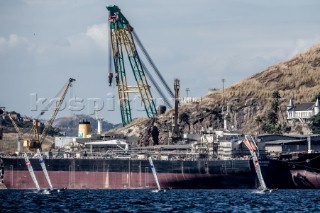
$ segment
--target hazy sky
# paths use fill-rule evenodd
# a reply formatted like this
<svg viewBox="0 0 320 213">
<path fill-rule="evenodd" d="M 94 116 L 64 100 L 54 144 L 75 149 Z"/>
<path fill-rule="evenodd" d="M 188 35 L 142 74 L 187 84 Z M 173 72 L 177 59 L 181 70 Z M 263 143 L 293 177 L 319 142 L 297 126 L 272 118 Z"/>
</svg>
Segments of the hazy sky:
<svg viewBox="0 0 320 213">
<path fill-rule="evenodd" d="M 0 106 L 6 106 L 8 111 L 15 110 L 29 116 L 37 116 L 40 112 L 35 110 L 35 98 L 50 98 L 54 97 L 71 76 L 77 79 L 66 100 L 76 96 L 83 99 L 84 110 L 80 111 L 63 110 L 59 115 L 88 114 L 93 112 L 93 101 L 88 99 L 96 98 L 104 102 L 104 108 L 98 115 L 112 122 L 121 122 L 117 103 L 115 107 L 117 111 L 109 111 L 112 106 L 108 100 L 114 93 L 117 98 L 116 89 L 108 86 L 107 80 L 108 66 L 108 12 L 105 7 L 110 4 L 118 5 L 137 33 L 164 77 L 172 87 L 174 78 L 180 78 L 182 96 L 186 95 L 185 89 L 190 88 L 189 96 L 198 96 L 205 95 L 209 88 L 222 88 L 221 79 L 226 79 L 226 85 L 230 85 L 253 74 L 260 71 L 273 64 L 290 58 L 300 51 L 304 51 L 320 41 L 320 1 L 316 0 L 260 0 L 174 0 L 149 1 L 145 0 L 126 1 L 78 0 L 1 0 L 0 5 L 0 66 L 1 72 L 0 91 Z M 145 115 L 134 111 L 133 117 Z M 38 110 L 47 104 L 41 104 L 38 100 Z M 127 66 L 127 73 L 131 71 Z"/>
</svg>

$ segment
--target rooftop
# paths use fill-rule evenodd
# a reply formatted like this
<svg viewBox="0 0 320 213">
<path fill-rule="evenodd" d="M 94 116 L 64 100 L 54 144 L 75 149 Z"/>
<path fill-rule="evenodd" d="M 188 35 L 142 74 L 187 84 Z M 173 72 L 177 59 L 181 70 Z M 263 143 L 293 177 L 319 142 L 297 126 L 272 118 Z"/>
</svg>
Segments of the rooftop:
<svg viewBox="0 0 320 213">
<path fill-rule="evenodd" d="M 296 104 L 294 108 L 295 111 L 306 111 L 313 110 L 313 108 L 315 104 L 316 103 L 299 103 L 301 104 Z"/>
</svg>

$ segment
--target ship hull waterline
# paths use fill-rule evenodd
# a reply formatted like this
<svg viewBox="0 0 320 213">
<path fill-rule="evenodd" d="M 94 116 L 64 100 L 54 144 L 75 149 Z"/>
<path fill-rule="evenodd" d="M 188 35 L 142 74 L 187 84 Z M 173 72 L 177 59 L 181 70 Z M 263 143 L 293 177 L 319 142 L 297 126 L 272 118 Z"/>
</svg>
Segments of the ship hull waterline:
<svg viewBox="0 0 320 213">
<path fill-rule="evenodd" d="M 48 159 L 46 162 L 48 172 L 54 188 L 83 189 L 155 189 L 157 186 L 147 160 L 111 160 L 55 159 Z M 230 160 L 226 161 L 154 161 L 159 181 L 162 188 L 183 189 L 252 189 L 257 187 L 257 181 L 251 164 L 249 160 Z M 8 189 L 34 189 L 35 187 L 28 171 L 24 168 L 25 166 L 20 159 L 11 159 L 3 159 L 4 163 L 4 183 Z M 34 168 L 37 179 L 41 188 L 49 188 L 43 172 L 39 169 L 37 159 L 30 159 Z"/>
<path fill-rule="evenodd" d="M 128 160 L 110 159 L 106 160 L 88 159 L 47 159 L 46 163 L 51 180 L 54 188 L 85 189 L 153 189 L 157 187 L 149 165 L 147 160 Z M 258 181 L 251 160 L 231 160 L 201 161 L 157 160 L 155 165 L 160 184 L 162 188 L 182 189 L 252 189 L 257 187 Z M 320 165 L 320 162 L 313 162 L 312 166 L 307 167 L 303 164 L 293 164 L 292 162 L 277 160 L 262 160 L 260 163 L 263 176 L 268 188 L 289 189 L 309 189 L 320 188 L 320 173 L 317 165 Z M 34 189 L 35 186 L 27 169 L 22 158 L 4 158 L 4 183 L 8 189 Z M 37 179 L 41 188 L 48 188 L 47 182 L 39 164 L 38 159 L 31 159 Z"/>
<path fill-rule="evenodd" d="M 313 164 L 308 163 L 304 160 L 298 163 L 293 161 L 277 160 L 264 160 L 260 162 L 262 172 L 268 188 L 289 189 L 320 189 L 320 158 L 316 158 L 317 162 L 313 162 Z"/>
</svg>

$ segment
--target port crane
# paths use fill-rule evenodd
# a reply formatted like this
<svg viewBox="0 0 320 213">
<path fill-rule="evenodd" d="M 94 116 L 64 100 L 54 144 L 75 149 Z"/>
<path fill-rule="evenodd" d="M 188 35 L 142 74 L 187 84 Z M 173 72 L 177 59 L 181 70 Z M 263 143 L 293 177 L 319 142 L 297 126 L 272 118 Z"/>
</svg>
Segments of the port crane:
<svg viewBox="0 0 320 213">
<path fill-rule="evenodd" d="M 11 113 L 9 113 L 7 114 L 11 122 L 15 129 L 18 134 L 18 141 L 22 139 L 23 138 L 23 134 L 18 126 L 14 120 L 11 116 Z"/>
<path fill-rule="evenodd" d="M 51 102 L 45 109 L 49 109 L 52 104 L 52 103 L 56 103 L 56 105 L 49 120 L 47 121 L 41 134 L 40 136 L 39 131 L 39 123 L 40 125 L 39 117 L 45 113 L 41 112 L 39 116 L 37 118 L 33 119 L 32 128 L 33 135 L 30 140 L 29 138 L 24 140 L 26 144 L 23 144 L 31 151 L 35 151 L 38 149 L 42 150 L 41 149 L 42 144 L 44 141 L 47 135 L 48 130 L 52 125 L 61 106 L 64 100 L 69 88 L 72 86 L 72 82 L 76 81 L 74 80 L 76 79 L 70 78 L 59 93 L 58 92 L 59 97 L 57 102 Z M 18 134 L 18 139 L 22 139 L 23 138 L 23 134 L 12 117 L 11 117 L 10 113 L 8 113 L 8 117 L 9 117 L 14 127 Z"/>
<path fill-rule="evenodd" d="M 21 142 L 24 138 L 24 134 L 19 127 L 15 121 L 12 117 L 10 112 L 6 112 L 5 114 L 7 115 L 11 122 L 14 128 L 18 134 L 17 141 L 18 139 L 18 151 L 20 151 L 20 140 Z M 38 132 L 39 126 L 39 121 L 35 119 L 34 118 L 32 125 L 33 137 L 32 139 L 28 139 L 24 140 L 28 144 L 30 144 L 30 142 L 35 140 L 39 140 L 39 136 Z"/>
<path fill-rule="evenodd" d="M 76 80 L 72 78 L 69 78 L 68 82 L 65 84 L 59 97 L 55 107 L 49 119 L 46 123 L 42 132 L 40 136 L 39 137 L 38 128 L 38 123 L 39 125 L 38 119 L 33 120 L 33 124 L 34 137 L 30 142 L 29 149 L 35 151 L 36 149 L 40 149 L 41 151 L 42 145 L 47 135 L 48 130 L 52 125 L 64 100 L 69 88 L 72 86 L 72 82 L 73 82 Z M 43 114 L 42 112 L 41 115 Z"/>
<path fill-rule="evenodd" d="M 135 32 L 134 29 L 126 18 L 121 12 L 118 6 L 114 5 L 109 5 L 107 8 L 109 12 L 109 29 L 110 27 L 109 40 L 110 45 L 109 54 L 109 85 L 111 86 L 113 77 L 115 78 L 118 91 L 118 96 L 120 104 L 121 117 L 123 126 L 125 126 L 132 121 L 131 109 L 129 97 L 129 93 L 140 93 L 140 94 L 144 108 L 148 117 L 154 117 L 157 113 L 156 105 L 153 98 L 147 78 L 151 81 L 156 90 L 160 95 L 167 106 L 171 108 L 170 102 L 166 97 L 155 79 L 151 74 L 141 59 L 137 50 L 135 42 L 137 43 L 150 65 L 154 70 L 156 74 L 172 99 L 174 96 L 172 92 L 157 68 Z M 124 52 L 126 52 L 137 86 L 128 86 L 125 65 Z M 115 71 L 115 76 L 112 71 L 112 63 Z"/>
</svg>

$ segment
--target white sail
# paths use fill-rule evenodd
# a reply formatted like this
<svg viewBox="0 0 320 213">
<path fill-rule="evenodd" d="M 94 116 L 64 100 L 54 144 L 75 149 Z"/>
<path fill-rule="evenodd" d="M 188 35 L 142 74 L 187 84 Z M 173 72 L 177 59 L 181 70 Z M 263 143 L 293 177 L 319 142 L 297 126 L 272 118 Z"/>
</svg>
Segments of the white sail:
<svg viewBox="0 0 320 213">
<path fill-rule="evenodd" d="M 23 155 L 28 169 L 34 183 L 38 191 L 40 191 L 40 188 L 37 180 L 33 170 L 32 166 L 26 153 L 23 154 L 25 155 Z"/>
<path fill-rule="evenodd" d="M 246 145 L 249 150 L 251 154 L 252 158 L 256 173 L 260 184 L 260 188 L 263 190 L 267 190 L 267 188 L 263 177 L 261 171 L 260 165 L 258 160 L 258 156 L 259 152 L 258 148 L 254 140 L 251 136 L 246 135 L 245 138 L 244 144 Z"/>
<path fill-rule="evenodd" d="M 53 189 L 50 178 L 47 171 L 42 155 L 39 149 L 37 149 L 37 153 L 39 156 L 40 157 L 39 160 L 41 166 L 47 181 L 51 190 L 53 190 Z"/>
<path fill-rule="evenodd" d="M 147 158 L 149 159 L 150 166 L 155 180 L 159 191 L 161 190 L 161 189 L 158 179 L 155 168 L 153 162 L 153 161 L 151 157 Z"/>
</svg>

